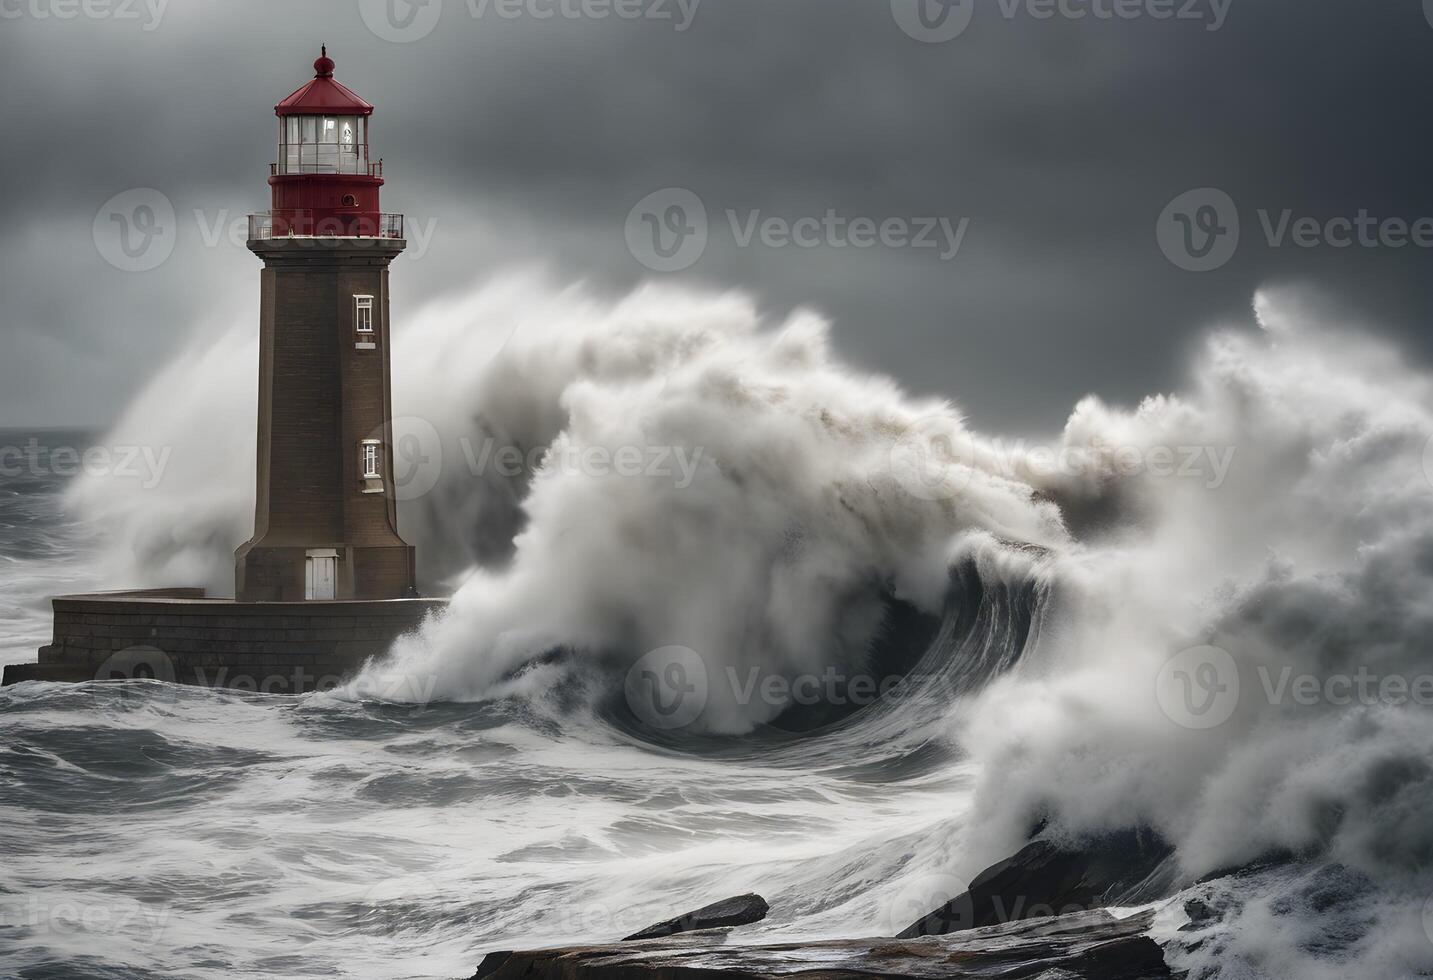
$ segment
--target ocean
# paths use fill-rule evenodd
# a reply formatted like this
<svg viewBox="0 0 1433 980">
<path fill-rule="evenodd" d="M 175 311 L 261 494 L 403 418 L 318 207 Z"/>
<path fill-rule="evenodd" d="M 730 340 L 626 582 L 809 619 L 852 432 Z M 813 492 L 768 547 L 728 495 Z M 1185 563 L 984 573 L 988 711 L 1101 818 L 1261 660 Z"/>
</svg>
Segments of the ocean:
<svg viewBox="0 0 1433 980">
<path fill-rule="evenodd" d="M 1155 904 L 1169 960 L 1195 977 L 1411 977 L 1432 972 L 1433 708 L 1412 694 L 1431 667 L 1425 647 L 1433 534 L 1429 383 L 1386 346 L 1264 294 L 1249 324 L 1216 333 L 1191 365 L 1188 389 L 1122 409 L 1091 397 L 1077 405 L 1058 440 L 1042 443 L 972 433 L 949 404 L 919 401 L 840 362 L 818 317 L 768 324 L 747 300 L 656 290 L 611 302 L 524 279 L 491 285 L 415 316 L 394 353 L 398 429 L 421 448 L 400 487 L 401 530 L 418 548 L 426 591 L 453 596 L 450 610 L 337 691 L 290 697 L 126 681 L 17 685 L 0 690 L 0 975 L 22 977 L 468 977 L 486 950 L 610 940 L 724 896 L 760 892 L 772 915 L 739 934 L 754 939 L 892 935 L 959 893 L 977 872 L 1016 851 L 1036 829 L 1067 842 L 1138 826 L 1174 847 L 1181 890 Z M 49 635 L 47 596 L 84 589 L 204 584 L 221 594 L 249 515 L 252 466 L 244 333 L 182 356 L 104 433 L 4 432 L 0 446 L 43 445 L 42 462 L 0 474 L 0 642 L 6 662 L 26 661 Z M 103 448 L 110 463 L 75 473 L 53 462 L 58 447 Z M 492 439 L 536 465 L 484 469 Z M 1193 924 L 1183 902 L 1196 896 L 1222 911 L 1217 921 Z M 118 457 L 142 448 L 136 473 L 116 473 Z"/>
</svg>

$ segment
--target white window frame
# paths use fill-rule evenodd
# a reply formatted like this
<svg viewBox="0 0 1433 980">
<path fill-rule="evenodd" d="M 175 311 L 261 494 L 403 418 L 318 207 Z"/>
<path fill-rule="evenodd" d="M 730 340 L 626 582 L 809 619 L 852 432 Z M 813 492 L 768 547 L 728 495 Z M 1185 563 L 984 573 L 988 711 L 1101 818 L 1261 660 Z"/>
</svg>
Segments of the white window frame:
<svg viewBox="0 0 1433 980">
<path fill-rule="evenodd" d="M 373 319 L 374 297 L 370 295 L 355 295 L 354 321 L 356 333 L 367 335 L 371 335 L 375 332 Z"/>
<path fill-rule="evenodd" d="M 381 468 L 382 464 L 381 451 L 381 442 L 377 440 L 364 440 L 360 445 L 360 458 L 362 478 L 366 480 L 382 480 Z"/>
</svg>

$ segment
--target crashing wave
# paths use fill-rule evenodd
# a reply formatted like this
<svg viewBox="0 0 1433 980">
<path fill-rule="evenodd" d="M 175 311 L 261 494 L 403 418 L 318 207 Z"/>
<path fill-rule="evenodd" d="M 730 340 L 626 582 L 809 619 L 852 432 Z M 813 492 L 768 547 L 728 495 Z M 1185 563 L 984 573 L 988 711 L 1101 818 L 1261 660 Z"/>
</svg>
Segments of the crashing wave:
<svg viewBox="0 0 1433 980">
<path fill-rule="evenodd" d="M 1088 397 L 1044 447 L 975 434 L 949 404 L 911 400 L 890 381 L 853 372 L 830 352 L 826 324 L 809 312 L 768 324 L 747 298 L 649 287 L 613 303 L 518 276 L 425 309 L 397 338 L 395 388 L 403 525 L 430 589 L 452 589 L 451 608 L 352 685 L 356 697 L 393 672 L 425 679 L 406 688 L 454 701 L 542 697 L 583 673 L 579 688 L 594 704 L 612 697 L 636 663 L 662 675 L 690 653 L 710 678 L 702 708 L 684 730 L 705 737 L 764 733 L 799 714 L 792 683 L 811 677 L 900 674 L 891 696 L 849 716 L 818 716 L 805 743 L 771 749 L 797 757 L 832 746 L 899 744 L 891 760 L 938 741 L 972 769 L 975 794 L 957 843 L 913 843 L 922 872 L 968 875 L 1019 846 L 1036 823 L 1072 837 L 1139 825 L 1159 832 L 1190 879 L 1276 851 L 1371 878 L 1387 912 L 1337 951 L 1338 968 L 1396 977 L 1433 965 L 1418 913 L 1433 861 L 1433 715 L 1412 690 L 1430 671 L 1423 641 L 1433 616 L 1433 512 L 1426 453 L 1433 430 L 1429 379 L 1367 333 L 1322 322 L 1315 299 L 1267 292 L 1256 299 L 1259 328 L 1218 331 L 1195 359 L 1185 391 L 1123 410 Z M 193 487 L 248 488 L 243 451 L 204 454 L 244 359 L 212 355 L 184 364 L 199 403 L 173 413 L 162 379 L 121 424 L 138 432 L 159 424 L 176 446 L 170 493 L 142 495 L 83 478 L 71 501 L 109 526 L 146 581 L 195 569 L 225 569 L 244 526 L 246 493 L 196 494 Z M 1180 707 L 1170 683 L 1221 703 L 1219 725 Z M 742 695 L 751 672 L 780 680 L 774 697 Z M 1359 675 L 1375 677 L 1372 696 L 1354 690 Z"/>
</svg>

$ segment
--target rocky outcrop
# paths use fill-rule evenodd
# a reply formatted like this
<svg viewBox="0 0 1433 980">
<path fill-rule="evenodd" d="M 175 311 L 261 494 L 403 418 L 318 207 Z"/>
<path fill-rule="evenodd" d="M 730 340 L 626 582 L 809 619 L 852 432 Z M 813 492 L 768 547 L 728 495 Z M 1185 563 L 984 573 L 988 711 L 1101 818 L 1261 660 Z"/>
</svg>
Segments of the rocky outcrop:
<svg viewBox="0 0 1433 980">
<path fill-rule="evenodd" d="M 1010 922 L 1119 905 L 1137 905 L 1167 896 L 1172 890 L 1171 848 L 1155 835 L 1128 830 L 1073 849 L 1045 840 L 1035 840 L 1011 857 L 988 868 L 972 881 L 968 890 L 901 931 L 900 938 L 947 934 Z"/>
<path fill-rule="evenodd" d="M 487 954 L 473 980 L 724 980 L 795 977 L 840 980 L 860 978 L 956 978 L 1146 980 L 1172 976 L 1160 947 L 1148 934 L 1155 914 L 1150 910 L 1120 919 L 1108 907 L 1146 904 L 1175 893 L 1174 867 L 1169 846 L 1153 834 L 1129 831 L 1104 837 L 1075 850 L 1041 838 L 978 875 L 965 893 L 911 925 L 899 937 L 756 944 L 731 942 L 730 927 L 762 920 L 769 908 L 757 894 L 728 899 L 647 928 L 621 943 Z"/>
<path fill-rule="evenodd" d="M 731 944 L 726 930 L 697 931 L 637 942 L 489 955 L 474 980 L 737 980 L 743 978 L 819 977 L 823 980 L 867 980 L 874 976 L 896 980 L 936 978 L 999 978 L 1011 980 L 1059 977 L 1063 980 L 1152 980 L 1172 976 L 1156 943 L 1147 936 L 1154 914 L 1146 911 L 1121 920 L 1103 910 L 1030 920 L 911 939 L 880 938 L 768 944 Z"/>
<path fill-rule="evenodd" d="M 769 910 L 767 902 L 758 894 L 746 894 L 717 902 L 677 917 L 652 925 L 625 939 L 624 942 L 636 941 L 663 937 L 685 932 L 724 927 L 734 927 L 758 922 L 765 918 Z"/>
<path fill-rule="evenodd" d="M 749 893 L 710 904 L 676 917 L 654 924 L 623 940 L 627 943 L 658 939 L 703 930 L 728 929 L 761 921 L 769 913 L 769 905 L 761 895 Z M 483 980 L 494 975 L 515 956 L 529 956 L 534 954 L 516 954 L 510 950 L 487 953 L 472 980 Z M 717 942 L 719 938 L 709 938 L 708 942 Z"/>
</svg>

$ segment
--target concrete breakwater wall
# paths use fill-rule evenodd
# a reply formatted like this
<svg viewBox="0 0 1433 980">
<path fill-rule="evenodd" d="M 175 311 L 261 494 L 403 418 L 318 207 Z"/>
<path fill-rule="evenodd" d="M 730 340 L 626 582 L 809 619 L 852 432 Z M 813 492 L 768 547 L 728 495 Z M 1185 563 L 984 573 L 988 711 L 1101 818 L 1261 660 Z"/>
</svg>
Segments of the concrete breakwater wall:
<svg viewBox="0 0 1433 980">
<path fill-rule="evenodd" d="M 205 598 L 202 589 L 173 589 L 56 597 L 53 601 L 54 631 L 53 643 L 40 649 L 38 663 L 6 666 L 3 684 L 34 680 L 74 682 L 144 677 L 186 684 L 276 693 L 300 693 L 332 687 L 355 672 L 368 658 L 386 651 L 398 636 L 418 628 L 426 617 L 446 607 L 445 599 L 349 600 L 290 602 L 244 602 Z"/>
</svg>

